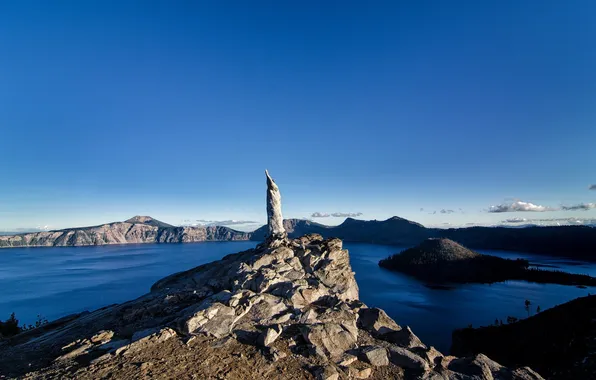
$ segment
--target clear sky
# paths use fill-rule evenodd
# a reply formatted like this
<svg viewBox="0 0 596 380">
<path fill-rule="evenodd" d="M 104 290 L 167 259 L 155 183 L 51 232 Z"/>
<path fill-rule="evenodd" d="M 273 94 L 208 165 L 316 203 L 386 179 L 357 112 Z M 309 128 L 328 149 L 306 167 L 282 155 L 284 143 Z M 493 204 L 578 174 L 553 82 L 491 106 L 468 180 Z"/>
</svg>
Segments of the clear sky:
<svg viewBox="0 0 596 380">
<path fill-rule="evenodd" d="M 265 167 L 281 186 L 285 217 L 310 217 L 314 213 L 361 213 L 360 219 L 383 219 L 396 215 L 430 225 L 502 222 L 506 219 L 596 218 L 596 190 L 588 190 L 596 181 L 596 3 L 590 0 L 408 1 L 24 1 L 0 1 L 0 230 L 41 227 L 60 228 L 122 220 L 141 213 L 175 224 L 196 220 L 265 222 Z M 313 218 L 325 224 L 340 224 L 342 217 Z M 557 210 L 579 205 L 576 210 Z"/>
</svg>

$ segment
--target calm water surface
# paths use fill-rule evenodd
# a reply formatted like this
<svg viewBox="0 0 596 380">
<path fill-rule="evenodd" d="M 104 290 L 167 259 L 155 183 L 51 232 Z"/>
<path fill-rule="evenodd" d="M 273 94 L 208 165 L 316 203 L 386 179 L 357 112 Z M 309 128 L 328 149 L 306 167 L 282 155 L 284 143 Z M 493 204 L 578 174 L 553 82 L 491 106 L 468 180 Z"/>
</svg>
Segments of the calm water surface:
<svg viewBox="0 0 596 380">
<path fill-rule="evenodd" d="M 33 323 L 39 313 L 50 320 L 73 313 L 97 308 L 133 299 L 147 292 L 154 282 L 170 274 L 219 259 L 225 255 L 254 247 L 256 242 L 189 243 L 187 244 L 153 244 L 86 247 L 0 249 L 0 319 L 6 319 L 13 311 L 22 323 Z M 412 277 L 378 268 L 377 261 L 406 247 L 399 247 L 352 243 L 343 244 L 350 252 L 351 261 L 360 289 L 360 299 L 368 305 L 382 308 L 401 325 L 409 325 L 425 343 L 436 346 L 441 351 L 448 352 L 453 329 L 469 325 L 478 326 L 494 323 L 495 319 L 506 320 L 507 316 L 523 317 L 528 315 L 523 305 L 526 298 L 532 302 L 532 312 L 539 305 L 543 310 L 581 296 L 596 292 L 594 288 L 581 289 L 570 286 L 537 284 L 520 281 L 511 281 L 489 285 L 472 284 L 457 285 L 448 290 L 431 289 Z M 526 258 L 532 263 L 551 266 L 565 271 L 596 276 L 596 264 L 521 253 L 482 251 L 507 258 Z"/>
</svg>

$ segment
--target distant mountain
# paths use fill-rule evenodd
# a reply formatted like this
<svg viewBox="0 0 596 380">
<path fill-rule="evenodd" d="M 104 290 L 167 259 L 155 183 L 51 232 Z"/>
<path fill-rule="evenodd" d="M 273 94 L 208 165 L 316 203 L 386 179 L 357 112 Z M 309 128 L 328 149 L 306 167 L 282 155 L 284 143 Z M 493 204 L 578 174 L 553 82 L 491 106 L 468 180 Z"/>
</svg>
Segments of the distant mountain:
<svg viewBox="0 0 596 380">
<path fill-rule="evenodd" d="M 352 242 L 363 242 L 377 244 L 400 245 L 413 245 L 428 237 L 428 229 L 420 224 L 398 217 L 393 217 L 383 221 L 374 220 L 370 221 L 359 220 L 351 218 L 347 218 L 343 223 L 337 226 L 327 226 L 307 220 L 295 219 L 288 219 L 284 220 L 284 226 L 288 234 L 292 238 L 296 238 L 308 233 L 318 233 L 325 237 L 337 237 L 345 241 Z M 263 240 L 267 232 L 267 225 L 255 230 L 251 236 L 251 240 Z"/>
<path fill-rule="evenodd" d="M 524 228 L 492 227 L 476 227 L 443 229 L 437 228 L 427 228 L 418 223 L 398 217 L 393 217 L 383 221 L 372 220 L 368 221 L 348 218 L 341 224 L 337 226 L 327 226 L 307 220 L 295 219 L 283 220 L 290 237 L 295 238 L 307 233 L 317 233 L 327 238 L 336 237 L 348 242 L 354 242 L 406 246 L 414 246 L 429 238 L 447 238 L 473 249 L 498 250 L 524 252 L 567 257 L 591 261 L 596 261 L 596 228 L 585 226 L 528 226 Z M 268 229 L 264 226 L 251 233 L 251 240 L 263 241 Z"/>
<path fill-rule="evenodd" d="M 513 367 L 530 366 L 549 379 L 593 379 L 596 372 L 596 353 L 595 349 L 596 335 L 596 296 L 592 295 L 574 300 L 536 314 L 526 319 L 513 323 L 496 326 L 460 329 L 453 332 L 452 355 L 465 356 L 482 352 L 504 365 Z"/>
<path fill-rule="evenodd" d="M 304 235 L 312 233 L 318 233 L 326 237 L 331 237 L 323 232 L 333 228 L 325 225 L 307 220 L 299 219 L 284 219 L 283 223 L 284 227 L 290 238 L 297 238 Z M 268 233 L 268 226 L 264 225 L 251 233 L 251 240 L 260 241 L 264 241 Z"/>
<path fill-rule="evenodd" d="M 473 249 L 499 250 L 525 252 L 567 257 L 584 260 L 596 261 L 596 229 L 586 226 L 551 226 L 533 227 L 529 226 L 524 228 L 490 227 L 476 227 L 440 230 L 434 229 L 428 229 L 432 237 L 443 237 L 448 238 Z"/>
<path fill-rule="evenodd" d="M 125 221 L 125 223 L 138 224 L 144 224 L 158 227 L 167 228 L 173 227 L 175 226 L 160 221 L 152 218 L 153 217 L 147 216 L 135 216 Z"/>
<path fill-rule="evenodd" d="M 209 241 L 222 241 L 249 240 L 251 234 L 233 230 L 229 228 L 220 226 L 198 227 L 175 227 L 147 216 L 136 216 L 123 222 L 117 222 L 96 226 L 75 228 L 43 232 L 27 233 L 9 236 L 0 236 L 0 248 L 17 247 L 80 246 L 138 243 L 179 243 Z"/>
<path fill-rule="evenodd" d="M 295 238 L 311 233 L 317 233 L 327 238 L 337 237 L 347 242 L 353 242 L 405 246 L 414 246 L 429 238 L 447 238 L 473 249 L 516 251 L 567 257 L 584 260 L 596 261 L 596 228 L 585 226 L 558 226 L 515 228 L 501 227 L 477 227 L 444 229 L 434 228 L 427 228 L 418 223 L 398 217 L 394 217 L 381 221 L 374 220 L 368 221 L 348 218 L 339 226 L 328 226 L 307 220 L 297 219 L 285 219 L 284 225 L 290 237 Z M 62 230 L 21 234 L 0 237 L 0 247 L 37 246 L 62 246 L 116 244 L 153 242 L 177 242 L 245 240 L 263 241 L 268 233 L 266 225 L 252 232 L 242 232 L 221 226 L 174 227 L 147 216 L 136 216 L 126 221 L 111 223 L 99 226 L 67 229 Z"/>
</svg>

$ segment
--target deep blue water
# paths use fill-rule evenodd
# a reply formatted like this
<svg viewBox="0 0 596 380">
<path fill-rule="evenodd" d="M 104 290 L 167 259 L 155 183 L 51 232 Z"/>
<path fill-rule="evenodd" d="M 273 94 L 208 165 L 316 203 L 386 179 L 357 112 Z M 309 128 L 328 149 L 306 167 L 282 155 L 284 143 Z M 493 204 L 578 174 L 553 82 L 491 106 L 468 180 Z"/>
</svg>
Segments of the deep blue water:
<svg viewBox="0 0 596 380">
<path fill-rule="evenodd" d="M 110 304 L 124 302 L 146 293 L 154 282 L 167 275 L 219 259 L 225 255 L 254 247 L 256 242 L 224 242 L 218 243 L 121 245 L 117 246 L 46 248 L 20 248 L 0 250 L 0 319 L 5 319 L 14 311 L 21 323 L 33 323 L 39 313 L 49 320 L 84 310 L 93 310 Z M 581 289 L 570 286 L 550 285 L 513 281 L 489 285 L 472 284 L 458 285 L 448 290 L 431 289 L 411 277 L 379 268 L 377 264 L 379 260 L 404 248 L 400 247 L 350 243 L 343 244 L 350 252 L 351 261 L 360 289 L 360 299 L 368 305 L 382 308 L 401 325 L 409 325 L 424 342 L 436 346 L 440 351 L 448 352 L 452 329 L 469 325 L 478 326 L 494 323 L 495 318 L 506 321 L 507 316 L 526 317 L 525 299 L 531 300 L 533 312 L 538 304 L 543 310 L 581 296 L 596 292 L 595 288 Z M 523 257 L 534 263 L 553 266 L 562 270 L 596 276 L 596 264 L 528 254 L 483 251 L 503 257 L 512 258 Z"/>
</svg>

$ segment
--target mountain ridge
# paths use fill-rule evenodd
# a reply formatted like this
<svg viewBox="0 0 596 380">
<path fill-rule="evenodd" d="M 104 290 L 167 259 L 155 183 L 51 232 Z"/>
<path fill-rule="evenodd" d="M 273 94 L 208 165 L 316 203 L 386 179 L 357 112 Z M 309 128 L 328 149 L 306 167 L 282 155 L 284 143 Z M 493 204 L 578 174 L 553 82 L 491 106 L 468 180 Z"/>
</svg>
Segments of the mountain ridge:
<svg viewBox="0 0 596 380">
<path fill-rule="evenodd" d="M 306 234 L 317 233 L 326 238 L 337 237 L 347 242 L 351 242 L 406 246 L 414 246 L 429 238 L 447 238 L 472 249 L 515 251 L 565 257 L 596 262 L 596 228 L 585 226 L 547 226 L 519 228 L 497 227 L 472 227 L 443 229 L 426 227 L 418 223 L 395 216 L 384 220 L 364 220 L 348 218 L 340 225 L 330 226 L 304 219 L 284 219 L 283 224 L 290 237 L 295 238 Z M 223 226 L 176 227 L 147 216 L 136 216 L 127 221 L 108 223 L 97 226 L 0 236 L 0 248 L 36 246 L 75 246 L 134 243 L 175 243 L 209 241 L 227 241 L 244 240 L 263 241 L 267 234 L 267 226 L 261 227 L 252 232 L 242 232 Z"/>
<path fill-rule="evenodd" d="M 176 227 L 147 216 L 136 216 L 123 222 L 115 222 L 94 226 L 28 233 L 4 236 L 0 236 L 0 248 L 31 247 L 93 246 L 119 244 L 162 243 L 184 243 L 208 241 L 228 241 L 249 240 L 250 234 L 221 226 Z"/>
<path fill-rule="evenodd" d="M 305 220 L 291 218 L 294 231 L 289 233 L 289 237 L 298 237 L 300 232 L 317 233 L 325 237 L 337 237 L 347 242 L 354 242 L 376 244 L 406 246 L 414 246 L 429 238 L 447 238 L 472 249 L 512 251 L 532 253 L 571 258 L 590 261 L 596 261 L 596 229 L 588 226 L 542 226 L 521 228 L 495 227 L 467 227 L 446 229 L 425 227 L 421 224 L 398 217 L 394 217 L 381 221 L 374 220 L 368 221 L 349 218 L 341 225 L 317 227 L 322 225 Z M 262 240 L 266 230 L 263 226 L 252 233 L 251 240 Z"/>
</svg>

